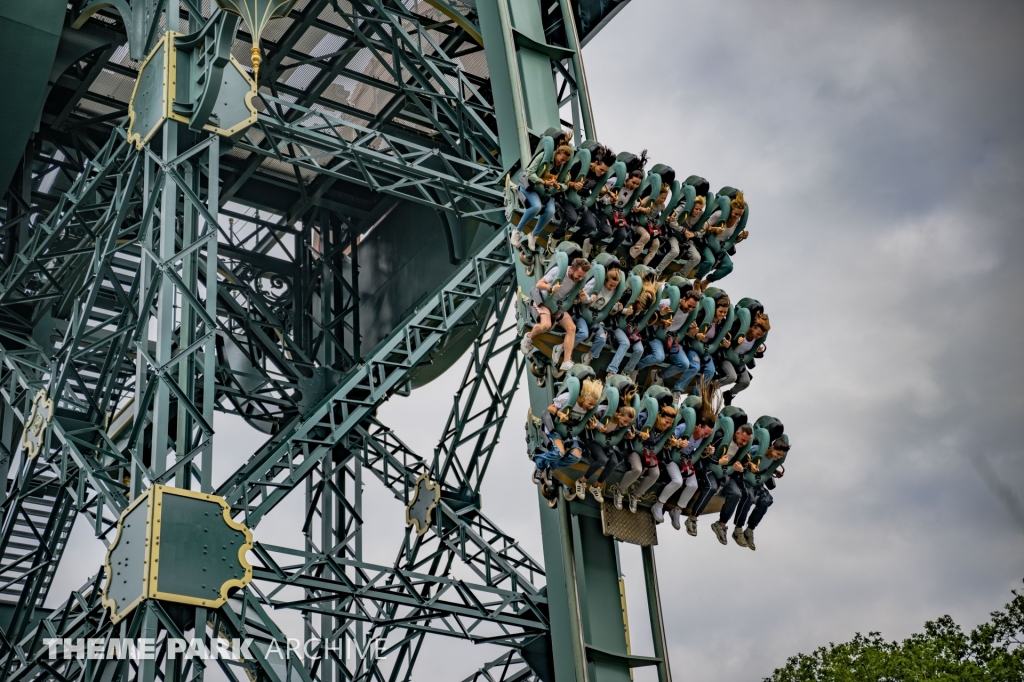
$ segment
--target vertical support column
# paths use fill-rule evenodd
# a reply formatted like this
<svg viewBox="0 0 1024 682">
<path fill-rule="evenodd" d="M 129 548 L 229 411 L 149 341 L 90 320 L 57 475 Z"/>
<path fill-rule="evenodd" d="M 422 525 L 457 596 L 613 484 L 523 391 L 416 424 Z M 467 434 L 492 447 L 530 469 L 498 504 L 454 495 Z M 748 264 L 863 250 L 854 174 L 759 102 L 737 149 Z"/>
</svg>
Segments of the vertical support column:
<svg viewBox="0 0 1024 682">
<path fill-rule="evenodd" d="M 322 461 L 322 492 L 320 498 L 321 524 L 320 535 L 320 551 L 326 554 L 332 554 L 336 545 L 336 536 L 344 534 L 344 528 L 336 528 L 335 523 L 335 497 L 333 487 L 335 473 L 334 452 L 329 456 L 325 457 Z M 334 619 L 328 612 L 320 615 L 319 633 L 321 641 L 332 641 L 334 637 Z M 334 682 L 333 667 L 326 658 L 321 665 L 320 682 Z M 325 567 L 324 578 L 330 580 L 337 577 L 331 569 Z M 331 602 L 330 606 L 334 606 L 337 602 Z"/>
<path fill-rule="evenodd" d="M 133 455 L 130 478 L 130 497 L 132 501 L 144 492 L 144 470 L 141 464 L 144 460 L 145 450 L 143 434 L 145 421 L 148 417 L 148 406 L 145 396 L 148 380 L 148 363 L 140 349 L 148 348 L 149 329 L 149 292 L 152 285 L 153 269 L 147 253 L 153 253 L 153 216 L 149 215 L 140 227 L 140 240 L 141 254 L 138 273 L 138 327 L 134 336 L 139 348 L 135 349 L 136 361 L 136 393 L 133 400 L 133 427 L 138 435 L 134 443 L 130 444 Z M 154 160 L 147 155 L 144 157 L 143 188 L 143 196 L 148 200 L 156 190 L 157 179 Z"/>
<path fill-rule="evenodd" d="M 209 320 L 216 320 L 217 316 L 218 275 L 217 271 L 218 253 L 217 249 L 219 224 L 215 221 L 212 225 L 207 219 L 206 230 L 208 234 L 204 277 L 205 287 L 205 311 Z M 203 369 L 203 415 L 206 422 L 212 429 L 216 399 L 215 375 L 216 369 L 216 340 L 215 329 L 207 329 L 209 335 L 204 346 Z M 207 205 L 209 214 L 217 220 L 219 207 L 219 178 L 220 138 L 214 135 L 208 150 L 208 172 Z M 212 470 L 213 450 L 213 438 L 211 433 L 201 453 L 201 492 L 213 492 Z"/>
<path fill-rule="evenodd" d="M 597 141 L 597 134 L 581 52 L 582 48 L 577 34 L 575 18 L 570 0 L 559 0 L 564 24 L 568 48 L 573 51 L 572 66 L 573 74 L 576 81 L 578 100 L 582 113 L 583 124 L 586 138 Z M 577 143 L 582 143 L 584 138 L 577 136 Z"/>
<path fill-rule="evenodd" d="M 153 357 L 158 372 L 170 362 L 175 322 L 175 293 L 171 279 L 165 275 L 158 277 L 156 299 L 156 314 L 155 346 Z M 150 467 L 155 475 L 163 474 L 167 465 L 170 392 L 167 382 L 158 375 L 152 379 L 157 382 L 154 390 L 153 405 L 152 458 Z M 178 188 L 170 174 L 165 171 L 161 188 L 159 230 L 156 254 L 160 261 L 156 267 L 166 267 L 175 253 Z M 165 163 L 178 154 L 178 135 L 180 124 L 168 120 L 163 127 L 163 146 L 162 153 Z M 170 10 L 177 7 L 177 0 L 168 0 L 168 17 L 174 17 Z"/>
<path fill-rule="evenodd" d="M 507 0 L 478 0 L 477 6 L 490 76 L 495 109 L 498 120 L 503 166 L 507 171 L 518 160 L 524 168 L 531 158 L 522 82 L 512 31 L 512 24 Z"/>
<path fill-rule="evenodd" d="M 0 399 L 0 507 L 7 499 L 7 482 L 10 469 L 16 448 L 13 407 L 4 400 Z M 11 396 L 14 392 L 12 387 Z"/>
<path fill-rule="evenodd" d="M 658 682 L 671 682 L 671 676 L 662 610 L 661 611 L 660 595 L 653 546 L 644 546 L 642 550 L 644 572 L 655 657 L 659 659 L 658 668 Z"/>
<path fill-rule="evenodd" d="M 190 347 L 195 340 L 194 334 L 196 314 L 187 298 L 182 297 L 180 303 L 178 342 L 179 350 Z M 177 404 L 175 449 L 178 454 L 187 453 L 191 448 L 191 418 L 183 401 L 179 400 Z M 186 201 L 184 205 L 181 238 L 181 248 L 184 252 L 195 241 L 198 216 L 197 207 Z M 184 395 L 193 396 L 194 388 L 195 357 L 190 355 L 179 362 L 177 366 L 177 381 L 179 389 Z M 198 281 L 196 269 L 197 254 L 192 253 L 185 256 L 182 262 L 182 280 L 186 287 L 194 290 Z M 198 196 L 199 192 L 197 180 L 202 174 L 193 172 L 193 163 L 186 163 L 181 170 L 185 182 Z M 179 469 L 175 477 L 175 486 L 188 488 L 190 483 L 189 468 Z"/>
</svg>

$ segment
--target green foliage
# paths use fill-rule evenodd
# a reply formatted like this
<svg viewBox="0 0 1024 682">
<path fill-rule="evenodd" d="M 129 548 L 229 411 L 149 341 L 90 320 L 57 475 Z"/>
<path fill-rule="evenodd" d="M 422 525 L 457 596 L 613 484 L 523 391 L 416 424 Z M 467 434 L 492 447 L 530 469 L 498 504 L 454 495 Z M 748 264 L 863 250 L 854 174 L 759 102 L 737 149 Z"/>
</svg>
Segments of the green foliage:
<svg viewBox="0 0 1024 682">
<path fill-rule="evenodd" d="M 948 615 L 925 623 L 924 633 L 917 633 L 901 642 L 886 642 L 878 632 L 871 632 L 865 637 L 858 632 L 850 642 L 820 647 L 810 654 L 799 654 L 788 659 L 786 666 L 776 669 L 766 682 L 1024 682 L 1024 594 L 1013 590 L 1014 599 L 1003 610 L 992 612 L 990 621 L 979 626 L 966 635 Z"/>
</svg>

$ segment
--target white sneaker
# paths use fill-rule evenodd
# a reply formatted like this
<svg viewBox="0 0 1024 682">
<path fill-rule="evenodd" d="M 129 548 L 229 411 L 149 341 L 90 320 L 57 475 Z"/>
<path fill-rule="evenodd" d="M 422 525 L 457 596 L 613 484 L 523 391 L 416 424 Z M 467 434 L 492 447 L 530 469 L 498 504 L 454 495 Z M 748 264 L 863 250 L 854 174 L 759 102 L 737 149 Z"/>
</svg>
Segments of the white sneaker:
<svg viewBox="0 0 1024 682">
<path fill-rule="evenodd" d="M 728 545 L 727 529 L 727 525 L 716 520 L 711 526 L 712 529 L 720 543 L 724 545 Z"/>
<path fill-rule="evenodd" d="M 677 530 L 681 530 L 681 510 L 678 506 L 670 510 L 670 515 L 672 526 Z"/>
<path fill-rule="evenodd" d="M 592 245 L 589 238 L 584 240 L 582 247 L 583 255 L 584 258 L 590 258 L 591 251 L 592 249 Z"/>
<path fill-rule="evenodd" d="M 603 504 L 604 501 L 603 492 L 601 488 L 597 486 L 590 486 L 589 490 L 598 504 Z"/>
<path fill-rule="evenodd" d="M 629 509 L 631 513 L 636 513 L 637 509 L 638 502 L 638 498 L 634 495 L 630 494 L 628 498 L 628 503 Z"/>
<path fill-rule="evenodd" d="M 589 366 L 594 359 L 589 351 L 583 355 L 581 360 L 581 364 L 587 365 Z"/>
<path fill-rule="evenodd" d="M 522 237 L 522 233 L 517 229 L 513 229 L 511 236 L 511 244 L 515 249 L 520 245 Z"/>
<path fill-rule="evenodd" d="M 649 376 L 651 381 L 651 385 L 655 385 L 664 386 L 664 383 L 660 375 L 660 370 L 656 369 L 651 369 Z"/>
<path fill-rule="evenodd" d="M 535 484 L 539 484 L 543 482 L 543 473 L 541 469 L 534 467 L 531 477 L 532 482 Z"/>
<path fill-rule="evenodd" d="M 685 393 L 676 390 L 673 394 L 673 405 L 678 409 L 682 403 L 685 397 Z"/>
<path fill-rule="evenodd" d="M 576 495 L 579 499 L 583 500 L 585 497 L 587 491 L 586 486 L 584 479 L 580 478 L 575 480 L 575 489 Z"/>
<path fill-rule="evenodd" d="M 521 352 L 525 355 L 530 353 L 533 348 L 533 344 L 531 339 L 528 335 L 524 335 L 520 345 Z"/>
<path fill-rule="evenodd" d="M 571 370 L 574 364 L 571 360 L 563 361 L 559 367 L 560 371 L 565 372 Z"/>
<path fill-rule="evenodd" d="M 696 537 L 698 533 L 697 530 L 697 524 L 696 519 L 692 517 L 688 517 L 685 522 L 685 526 L 688 534 L 692 536 Z"/>
<path fill-rule="evenodd" d="M 551 357 L 552 363 L 558 365 L 562 357 L 563 351 L 563 344 L 556 344 L 553 348 Z"/>
<path fill-rule="evenodd" d="M 549 237 L 547 243 L 546 249 L 548 254 L 554 254 L 555 251 L 560 240 L 556 239 L 552 237 Z"/>
<path fill-rule="evenodd" d="M 613 494 L 613 503 L 616 509 L 621 510 L 623 509 L 623 497 L 622 493 L 620 489 L 616 489 Z"/>
<path fill-rule="evenodd" d="M 660 524 L 664 522 L 664 508 L 662 503 L 659 501 L 652 505 L 651 512 L 653 517 L 656 524 Z"/>
<path fill-rule="evenodd" d="M 752 550 L 752 551 L 756 551 L 756 547 L 754 543 L 754 529 L 749 528 L 742 532 L 746 543 L 746 547 Z"/>
<path fill-rule="evenodd" d="M 535 252 L 536 250 L 536 244 L 537 238 L 535 233 L 531 232 L 528 236 L 527 241 L 529 250 Z"/>
</svg>

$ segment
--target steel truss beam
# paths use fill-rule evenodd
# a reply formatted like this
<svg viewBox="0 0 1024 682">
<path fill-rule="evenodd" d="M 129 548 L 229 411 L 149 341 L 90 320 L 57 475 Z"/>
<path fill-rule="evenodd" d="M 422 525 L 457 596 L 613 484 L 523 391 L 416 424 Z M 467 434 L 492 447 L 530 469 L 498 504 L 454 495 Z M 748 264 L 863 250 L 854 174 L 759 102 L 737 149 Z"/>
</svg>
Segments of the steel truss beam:
<svg viewBox="0 0 1024 682">
<path fill-rule="evenodd" d="M 315 465 L 356 426 L 391 392 L 406 382 L 410 372 L 426 360 L 468 317 L 481 300 L 494 288 L 511 286 L 512 261 L 505 231 L 499 231 L 431 296 L 427 298 L 410 318 L 390 335 L 311 410 L 270 440 L 218 491 L 249 526 L 254 526 L 291 490 L 302 481 Z"/>
<path fill-rule="evenodd" d="M 547 602 L 542 596 L 478 585 L 454 578 L 393 568 L 334 557 L 328 554 L 258 544 L 254 551 L 259 559 L 253 574 L 264 603 L 276 609 L 287 608 L 349 620 L 362 620 L 374 627 L 399 627 L 426 633 L 462 638 L 478 643 L 486 642 L 515 646 L 524 637 L 532 636 L 547 629 L 546 616 L 538 606 Z"/>
<path fill-rule="evenodd" d="M 504 224 L 501 206 L 502 194 L 498 186 L 502 170 L 440 152 L 438 148 L 406 140 L 283 100 L 265 95 L 262 101 L 276 105 L 260 116 L 257 126 L 249 131 L 237 147 L 269 160 L 288 165 L 319 177 L 339 179 L 455 214 L 460 217 L 474 218 L 496 225 Z"/>
</svg>

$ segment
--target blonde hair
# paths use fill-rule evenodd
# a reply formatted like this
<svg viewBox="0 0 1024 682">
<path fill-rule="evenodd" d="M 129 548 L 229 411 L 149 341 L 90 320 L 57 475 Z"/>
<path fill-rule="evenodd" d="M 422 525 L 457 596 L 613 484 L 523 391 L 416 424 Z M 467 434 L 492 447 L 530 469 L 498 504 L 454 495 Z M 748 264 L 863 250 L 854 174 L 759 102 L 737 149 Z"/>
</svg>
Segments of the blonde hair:
<svg viewBox="0 0 1024 682">
<path fill-rule="evenodd" d="M 635 302 L 635 307 L 640 311 L 646 311 L 654 301 L 656 296 L 657 286 L 656 282 L 649 282 L 645 281 L 642 285 L 642 289 L 640 294 Z"/>
<path fill-rule="evenodd" d="M 563 154 L 571 158 L 573 156 L 574 152 L 573 148 L 569 145 L 561 145 L 555 150 L 554 155 Z"/>
<path fill-rule="evenodd" d="M 730 203 L 730 207 L 735 210 L 745 209 L 747 205 L 741 191 L 737 191 L 737 193 L 735 197 L 731 199 Z"/>
<path fill-rule="evenodd" d="M 696 196 L 694 201 L 695 205 L 697 204 L 706 205 L 706 198 L 703 196 L 700 195 Z"/>
<path fill-rule="evenodd" d="M 580 400 L 589 398 L 598 401 L 603 391 L 603 384 L 600 380 L 594 379 L 585 379 L 582 385 L 579 397 Z"/>
<path fill-rule="evenodd" d="M 618 408 L 615 414 L 621 414 L 627 417 L 631 421 L 635 419 L 636 415 L 635 409 L 631 406 L 625 405 Z"/>
</svg>

